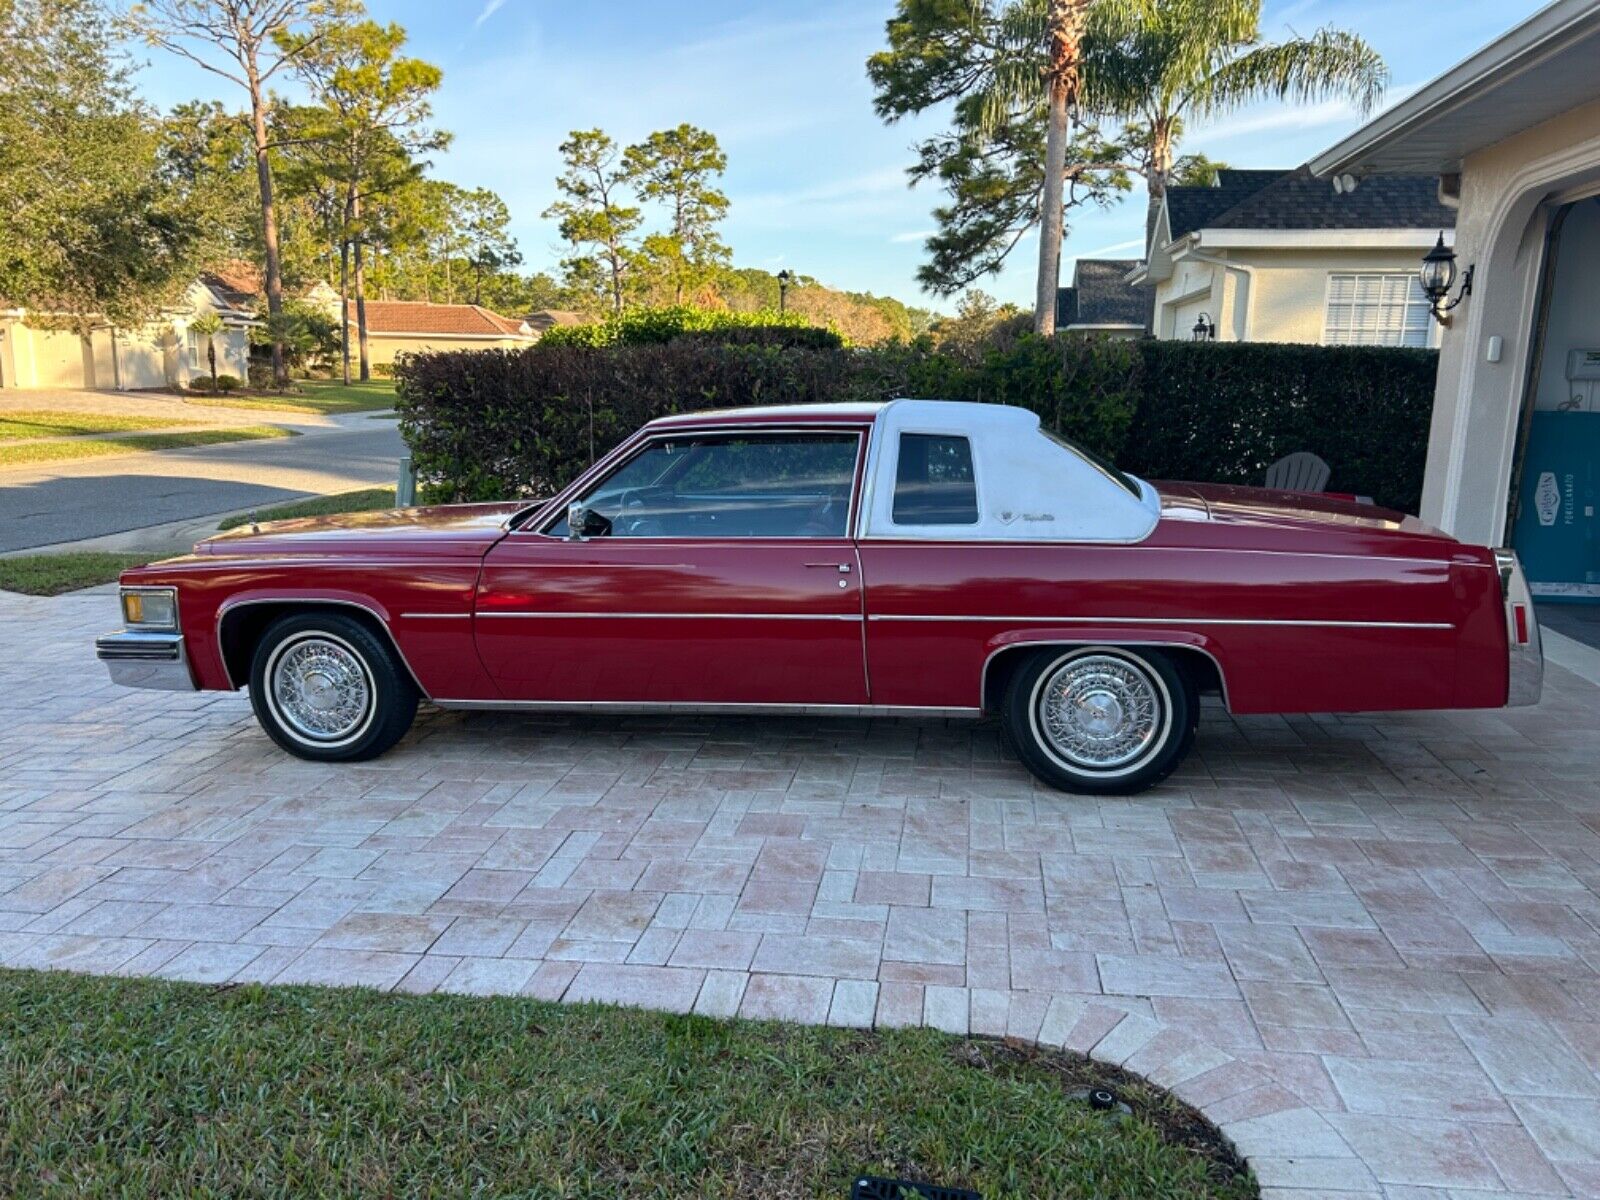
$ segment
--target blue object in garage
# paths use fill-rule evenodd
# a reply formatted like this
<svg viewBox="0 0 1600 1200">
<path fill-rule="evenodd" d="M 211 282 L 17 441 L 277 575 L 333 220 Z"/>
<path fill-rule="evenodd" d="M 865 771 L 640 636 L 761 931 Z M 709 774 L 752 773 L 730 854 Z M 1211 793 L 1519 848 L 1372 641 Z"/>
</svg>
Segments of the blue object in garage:
<svg viewBox="0 0 1600 1200">
<path fill-rule="evenodd" d="M 1600 412 L 1542 411 L 1533 414 L 1521 480 L 1521 502 L 1512 539 L 1534 595 L 1542 600 L 1600 603 L 1600 518 L 1596 518 L 1600 497 Z"/>
</svg>

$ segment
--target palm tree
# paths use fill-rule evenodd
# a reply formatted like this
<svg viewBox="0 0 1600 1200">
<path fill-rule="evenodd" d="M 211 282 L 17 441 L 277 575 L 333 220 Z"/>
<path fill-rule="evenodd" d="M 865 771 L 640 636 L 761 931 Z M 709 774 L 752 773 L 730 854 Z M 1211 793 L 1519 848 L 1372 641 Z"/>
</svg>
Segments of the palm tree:
<svg viewBox="0 0 1600 1200">
<path fill-rule="evenodd" d="M 1135 15 L 1127 7 L 1133 0 L 1015 0 L 1000 12 L 997 23 L 999 40 L 1006 49 L 982 89 L 977 133 L 985 138 L 994 135 L 1019 111 L 1035 110 L 1042 103 L 1047 109 L 1046 157 L 1040 208 L 1040 241 L 1033 329 L 1042 335 L 1054 332 L 1064 214 L 1064 184 L 1070 127 L 1077 114 L 1082 88 L 1083 45 L 1092 10 L 1106 9 L 1107 19 L 1124 24 Z"/>
<path fill-rule="evenodd" d="M 216 367 L 216 354 L 213 337 L 224 329 L 224 324 L 217 314 L 208 312 L 196 316 L 188 322 L 188 329 L 192 334 L 205 339 L 207 359 L 211 378 L 211 390 L 214 395 L 218 390 L 218 375 Z"/>
<path fill-rule="evenodd" d="M 1262 42 L 1260 26 L 1261 0 L 1129 0 L 1125 3 L 1096 5 L 1090 19 L 1083 70 L 1085 101 L 1097 111 L 1123 119 L 1138 136 L 1148 195 L 1147 237 L 1173 175 L 1177 145 L 1187 120 L 1212 118 L 1249 103 L 1269 98 L 1304 103 L 1346 96 L 1364 117 L 1381 101 L 1388 81 L 1388 70 L 1378 53 L 1358 35 L 1331 28 L 1281 42 Z"/>
</svg>

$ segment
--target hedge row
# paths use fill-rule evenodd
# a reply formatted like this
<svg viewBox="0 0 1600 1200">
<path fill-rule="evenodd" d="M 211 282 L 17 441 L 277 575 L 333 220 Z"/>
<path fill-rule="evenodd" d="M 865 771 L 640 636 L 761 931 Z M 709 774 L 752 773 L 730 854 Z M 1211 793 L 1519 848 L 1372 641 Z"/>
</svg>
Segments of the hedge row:
<svg viewBox="0 0 1600 1200">
<path fill-rule="evenodd" d="M 1013 404 L 1037 411 L 1046 426 L 1149 478 L 1260 484 L 1267 464 L 1287 453 L 1309 449 L 1331 463 L 1331 489 L 1370 495 L 1383 504 L 1414 512 L 1418 504 L 1437 357 L 1431 350 L 1036 338 L 1031 335 L 973 361 L 960 361 L 923 344 L 851 349 L 739 344 L 711 338 L 681 337 L 663 343 L 587 346 L 542 343 L 520 351 L 423 353 L 405 357 L 396 370 L 401 427 L 430 500 L 472 500 L 550 494 L 644 422 L 669 413 L 739 405 L 869 400 L 911 396 Z"/>
<path fill-rule="evenodd" d="M 836 331 L 814 325 L 801 315 L 766 311 L 743 313 L 680 305 L 630 309 L 603 321 L 550 328 L 541 339 L 543 344 L 588 347 L 663 344 L 685 337 L 704 338 L 731 344 L 777 345 L 817 349 L 839 349 L 845 342 Z"/>
</svg>

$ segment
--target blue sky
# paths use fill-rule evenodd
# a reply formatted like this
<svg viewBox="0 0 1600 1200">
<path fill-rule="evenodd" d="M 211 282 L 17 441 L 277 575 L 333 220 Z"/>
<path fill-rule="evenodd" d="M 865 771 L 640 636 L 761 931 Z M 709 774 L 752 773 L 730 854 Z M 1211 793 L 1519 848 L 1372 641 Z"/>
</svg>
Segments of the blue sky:
<svg viewBox="0 0 1600 1200">
<path fill-rule="evenodd" d="M 864 61 L 878 47 L 894 0 L 800 5 L 726 0 L 573 4 L 566 0 L 367 0 L 372 16 L 406 26 L 412 52 L 442 66 L 446 78 L 435 107 L 438 122 L 456 135 L 451 149 L 436 157 L 434 173 L 465 186 L 487 186 L 507 200 L 528 268 L 553 270 L 563 253 L 552 224 L 539 215 L 553 199 L 559 144 L 570 129 L 600 126 L 624 143 L 685 120 L 716 132 L 730 158 L 725 187 L 732 203 L 725 231 L 739 265 L 802 271 L 835 286 L 895 295 L 909 302 L 951 307 L 919 293 L 914 276 L 938 191 L 905 186 L 913 141 L 940 126 L 936 117 L 884 127 L 873 114 Z M 1533 0 L 1267 0 L 1262 27 L 1270 38 L 1332 24 L 1362 33 L 1390 63 L 1392 103 L 1542 6 Z M 1184 146 L 1241 167 L 1289 167 L 1302 162 L 1360 123 L 1348 106 L 1336 102 L 1307 107 L 1260 105 L 1190 131 Z M 1072 213 L 1063 275 L 1074 256 L 1136 256 L 1145 202 L 1141 189 L 1110 211 Z M 139 76 L 145 93 L 161 106 L 203 94 L 237 102 L 228 85 L 158 52 L 140 52 L 150 63 Z M 1023 243 L 1002 275 L 978 285 L 1003 299 L 1030 303 L 1036 244 Z"/>
</svg>

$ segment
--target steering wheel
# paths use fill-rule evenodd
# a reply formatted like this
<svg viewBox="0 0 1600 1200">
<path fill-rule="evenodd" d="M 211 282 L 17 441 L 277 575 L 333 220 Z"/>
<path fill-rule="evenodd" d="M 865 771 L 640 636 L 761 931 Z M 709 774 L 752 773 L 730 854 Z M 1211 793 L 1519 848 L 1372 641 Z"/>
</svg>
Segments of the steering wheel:
<svg viewBox="0 0 1600 1200">
<path fill-rule="evenodd" d="M 630 490 L 619 496 L 619 510 L 614 522 L 615 527 L 625 536 L 637 537 L 658 535 L 661 522 L 648 514 L 643 496 L 636 490 Z"/>
</svg>

